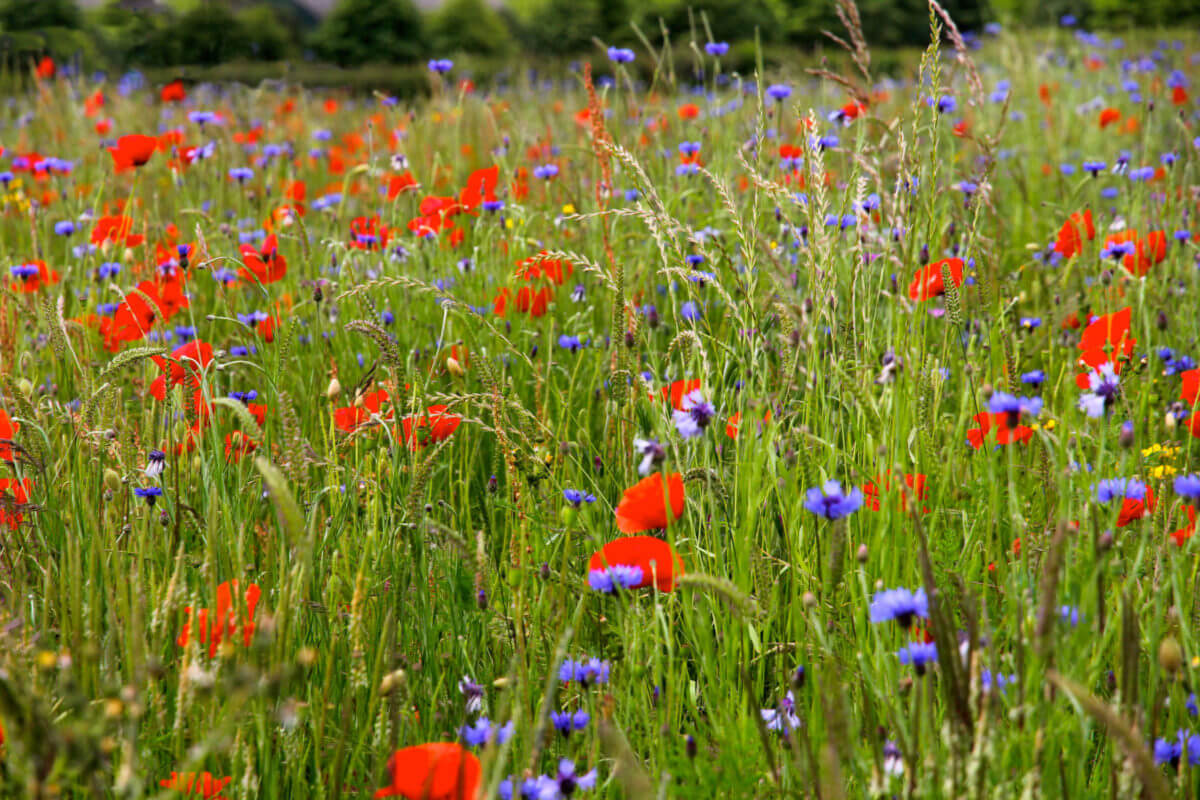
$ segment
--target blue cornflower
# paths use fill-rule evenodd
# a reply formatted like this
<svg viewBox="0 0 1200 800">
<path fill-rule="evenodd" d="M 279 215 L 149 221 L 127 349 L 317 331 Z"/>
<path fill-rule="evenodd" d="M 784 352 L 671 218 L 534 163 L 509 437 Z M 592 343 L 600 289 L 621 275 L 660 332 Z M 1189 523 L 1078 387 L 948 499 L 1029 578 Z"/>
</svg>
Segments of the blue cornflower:
<svg viewBox="0 0 1200 800">
<path fill-rule="evenodd" d="M 240 402 L 245 405 L 247 405 L 258 397 L 256 389 L 243 392 L 241 391 L 234 391 L 230 392 L 229 397 Z"/>
<path fill-rule="evenodd" d="M 120 273 L 121 269 L 121 265 L 116 262 L 102 262 L 98 268 L 98 276 L 102 279 L 109 279 Z"/>
<path fill-rule="evenodd" d="M 433 59 L 428 62 L 429 71 L 439 74 L 445 74 L 452 70 L 454 65 L 452 60 L 448 59 Z"/>
<path fill-rule="evenodd" d="M 1174 490 L 1177 495 L 1191 499 L 1200 499 L 1200 475 L 1194 474 L 1176 476 L 1174 484 Z"/>
<path fill-rule="evenodd" d="M 1043 406 L 1043 400 L 1039 397 L 1026 398 L 1013 395 L 1003 392 L 995 392 L 989 400 L 988 409 L 990 413 L 1006 413 L 1009 427 L 1015 427 L 1023 414 L 1033 417 L 1038 416 Z"/>
<path fill-rule="evenodd" d="M 792 94 L 792 90 L 790 86 L 786 84 L 772 84 L 765 91 L 766 95 L 772 99 L 781 103 L 788 98 Z"/>
<path fill-rule="evenodd" d="M 680 316 L 686 321 L 694 322 L 699 320 L 702 316 L 699 308 L 694 301 L 685 301 L 680 308 Z"/>
<path fill-rule="evenodd" d="M 1059 608 L 1059 614 L 1061 619 L 1072 627 L 1077 627 L 1081 617 L 1079 608 L 1075 606 L 1064 605 Z"/>
<path fill-rule="evenodd" d="M 626 202 L 635 202 L 639 199 L 640 195 L 639 190 L 631 188 L 624 191 L 624 195 Z"/>
<path fill-rule="evenodd" d="M 163 492 L 161 488 L 157 487 L 149 487 L 145 488 L 139 487 L 134 489 L 135 496 L 143 498 L 148 506 L 153 507 L 158 498 L 162 496 Z"/>
<path fill-rule="evenodd" d="M 165 453 L 160 450 L 151 450 L 148 454 L 146 467 L 143 473 L 149 478 L 154 479 L 158 477 L 163 471 L 165 467 Z"/>
<path fill-rule="evenodd" d="M 699 173 L 699 165 L 694 162 L 687 162 L 676 165 L 675 174 L 678 176 L 692 176 Z"/>
<path fill-rule="evenodd" d="M 608 683 L 610 674 L 610 662 L 592 658 L 584 661 L 565 660 L 560 666 L 558 675 L 560 680 L 568 683 L 572 681 L 578 682 L 584 687 Z"/>
<path fill-rule="evenodd" d="M 1083 170 L 1089 173 L 1094 177 L 1107 168 L 1107 164 L 1102 161 L 1085 161 L 1082 166 Z"/>
<path fill-rule="evenodd" d="M 936 100 L 936 108 L 939 113 L 953 113 L 957 108 L 957 101 L 953 96 L 947 95 L 943 95 Z"/>
<path fill-rule="evenodd" d="M 582 340 L 577 336 L 563 334 L 558 337 L 558 344 L 561 348 L 569 350 L 572 353 L 577 353 L 580 349 L 586 345 L 586 339 Z"/>
<path fill-rule="evenodd" d="M 901 664 L 911 664 L 918 675 L 923 675 L 926 671 L 928 665 L 938 661 L 938 653 L 936 643 L 914 642 L 900 649 L 897 653 Z"/>
<path fill-rule="evenodd" d="M 609 47 L 607 53 L 609 59 L 615 63 L 623 64 L 632 62 L 635 58 L 634 52 L 630 49 L 625 48 Z"/>
<path fill-rule="evenodd" d="M 642 457 L 638 470 L 640 475 L 646 476 L 654 466 L 665 461 L 666 452 L 662 445 L 655 440 L 635 438 L 633 442 L 636 453 Z"/>
<path fill-rule="evenodd" d="M 1153 167 L 1147 166 L 1144 167 L 1136 168 L 1129 171 L 1128 176 L 1132 181 L 1146 181 L 1151 180 L 1154 176 L 1155 171 Z"/>
<path fill-rule="evenodd" d="M 568 711 L 550 713 L 550 719 L 555 728 L 565 737 L 569 736 L 572 732 L 585 729 L 590 721 L 590 716 L 587 711 L 579 710 L 573 713 Z"/>
<path fill-rule="evenodd" d="M 965 181 L 960 181 L 954 184 L 954 188 L 966 195 L 969 196 L 975 193 L 978 189 L 978 184 L 974 182 L 963 180 Z"/>
<path fill-rule="evenodd" d="M 705 48 L 706 53 L 711 56 L 718 57 L 723 56 L 728 53 L 730 46 L 728 42 L 721 41 L 723 42 L 710 42 L 706 43 Z"/>
<path fill-rule="evenodd" d="M 459 729 L 459 734 L 467 745 L 473 747 L 479 747 L 494 742 L 498 744 L 503 744 L 510 738 L 514 730 L 514 724 L 511 720 L 503 725 L 494 724 L 486 717 L 482 717 L 473 724 L 465 725 Z"/>
<path fill-rule="evenodd" d="M 855 486 L 848 494 L 842 491 L 842 485 L 836 481 L 826 481 L 822 486 L 809 489 L 804 500 L 804 507 L 818 516 L 827 519 L 839 519 L 850 515 L 863 506 L 863 495 L 862 490 Z"/>
<path fill-rule="evenodd" d="M 550 163 L 537 166 L 533 169 L 533 176 L 539 179 L 548 180 L 554 177 L 559 173 L 559 169 L 556 164 Z"/>
<path fill-rule="evenodd" d="M 678 144 L 678 150 L 681 155 L 686 156 L 694 155 L 700 152 L 701 148 L 701 142 L 685 141 Z"/>
<path fill-rule="evenodd" d="M 880 623 L 894 620 L 904 628 L 910 628 L 915 618 L 929 618 L 928 601 L 924 588 L 920 588 L 914 593 L 904 587 L 877 592 L 873 598 L 870 606 L 869 615 L 871 623 Z"/>
<path fill-rule="evenodd" d="M 69 220 L 65 220 L 55 223 L 54 228 L 55 235 L 68 236 L 72 234 L 77 230 L 74 222 Z"/>
<path fill-rule="evenodd" d="M 784 732 L 798 728 L 801 723 L 795 712 L 795 700 L 793 691 L 789 691 L 782 699 L 776 708 L 762 709 L 760 713 L 767 729 Z"/>
<path fill-rule="evenodd" d="M 682 409 L 673 411 L 673 416 L 676 427 L 681 436 L 686 439 L 693 438 L 700 436 L 712 420 L 716 413 L 714 406 L 705 399 L 700 389 L 696 388 L 686 393 L 680 403 Z"/>
<path fill-rule="evenodd" d="M 608 594 L 614 594 L 618 588 L 629 589 L 637 587 L 643 583 L 644 577 L 644 571 L 641 567 L 632 565 L 614 565 L 604 569 L 589 570 L 588 583 L 593 590 Z"/>
<path fill-rule="evenodd" d="M 579 490 L 568 488 L 563 491 L 564 498 L 576 508 L 579 508 L 584 502 L 590 504 L 596 502 L 596 497 L 592 494 L 579 491 Z"/>
<path fill-rule="evenodd" d="M 554 777 L 546 779 L 539 791 L 538 800 L 556 800 L 570 798 L 579 790 L 588 791 L 594 788 L 597 780 L 597 773 L 594 769 L 582 775 L 577 775 L 574 762 L 565 758 L 560 760 L 557 773 Z"/>
<path fill-rule="evenodd" d="M 1092 418 L 1101 418 L 1110 407 L 1115 403 L 1119 390 L 1120 381 L 1111 363 L 1106 362 L 1097 369 L 1092 371 L 1088 377 L 1090 391 L 1083 394 L 1079 400 L 1079 408 Z"/>
<path fill-rule="evenodd" d="M 243 183 L 254 178 L 254 172 L 252 169 L 245 167 L 240 167 L 231 169 L 230 169 L 228 173 L 230 179 Z"/>
<path fill-rule="evenodd" d="M 1185 754 L 1190 765 L 1195 766 L 1200 765 L 1200 735 L 1190 734 L 1187 730 L 1180 729 L 1177 733 L 1177 738 L 1173 741 L 1163 738 L 1156 740 L 1154 746 L 1154 762 L 1159 765 L 1168 764 L 1173 768 L 1177 768 Z"/>
<path fill-rule="evenodd" d="M 241 323 L 251 328 L 255 328 L 258 324 L 266 321 L 270 317 L 264 312 L 255 310 L 247 314 L 238 313 L 237 318 Z"/>
<path fill-rule="evenodd" d="M 1042 370 L 1034 370 L 1024 373 L 1020 377 L 1020 381 L 1027 385 L 1038 386 L 1045 382 L 1046 378 L 1046 373 Z"/>
<path fill-rule="evenodd" d="M 1022 328 L 1032 331 L 1039 327 L 1043 324 L 1043 320 L 1039 317 L 1021 317 L 1019 323 Z"/>
<path fill-rule="evenodd" d="M 1189 715 L 1194 717 L 1200 715 L 1200 705 L 1198 705 L 1195 693 L 1190 693 L 1185 705 L 1186 710 L 1188 711 Z"/>
<path fill-rule="evenodd" d="M 1116 478 L 1102 480 L 1094 486 L 1097 501 L 1102 504 L 1106 504 L 1115 499 L 1131 499 L 1140 500 L 1144 499 L 1146 492 L 1146 484 L 1138 479 Z"/>
<path fill-rule="evenodd" d="M 982 691 L 985 693 L 990 692 L 994 687 L 1003 693 L 1006 685 L 1015 684 L 1018 677 L 1014 674 L 993 673 L 987 668 L 981 670 L 980 680 Z"/>
</svg>

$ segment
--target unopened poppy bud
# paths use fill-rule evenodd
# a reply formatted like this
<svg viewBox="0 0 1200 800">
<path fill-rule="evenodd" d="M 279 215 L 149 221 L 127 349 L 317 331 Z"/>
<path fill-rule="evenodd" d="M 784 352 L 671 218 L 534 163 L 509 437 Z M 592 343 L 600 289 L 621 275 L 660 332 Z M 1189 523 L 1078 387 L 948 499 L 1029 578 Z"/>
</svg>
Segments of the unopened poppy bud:
<svg viewBox="0 0 1200 800">
<path fill-rule="evenodd" d="M 984 383 L 980 389 L 980 394 L 984 400 L 990 400 L 994 393 L 994 387 L 989 383 Z"/>
<path fill-rule="evenodd" d="M 33 383 L 27 378 L 21 378 L 17 383 L 18 388 L 21 393 L 28 398 L 32 396 L 33 390 Z"/>
<path fill-rule="evenodd" d="M 636 344 L 636 337 L 633 331 L 627 330 L 624 335 L 624 342 L 626 347 L 630 349 L 634 348 Z"/>
<path fill-rule="evenodd" d="M 103 479 L 104 485 L 107 490 L 114 492 L 119 491 L 121 484 L 121 479 L 119 474 L 114 470 L 110 468 L 106 468 L 104 472 Z"/>
<path fill-rule="evenodd" d="M 323 289 L 318 285 L 313 288 L 312 297 L 313 301 L 318 304 L 323 301 Z"/>
<path fill-rule="evenodd" d="M 816 596 L 811 592 L 805 592 L 802 599 L 804 606 L 809 609 L 816 607 L 818 602 Z"/>
<path fill-rule="evenodd" d="M 861 544 L 858 549 L 856 554 L 856 558 L 859 563 L 864 563 L 868 560 L 869 554 L 868 548 L 865 544 Z"/>
<path fill-rule="evenodd" d="M 465 371 L 456 358 L 452 357 L 448 357 L 446 360 L 447 371 L 456 378 L 461 378 L 465 376 Z"/>
<path fill-rule="evenodd" d="M 1158 651 L 1158 661 L 1161 668 L 1169 675 L 1173 675 L 1181 669 L 1184 657 L 1181 645 L 1173 635 L 1168 635 L 1161 641 Z"/>
<path fill-rule="evenodd" d="M 332 401 L 337 398 L 342 392 L 341 384 L 335 376 L 331 380 L 326 390 L 326 398 Z"/>
<path fill-rule="evenodd" d="M 540 565 L 539 572 L 540 576 L 542 580 L 548 580 L 551 575 L 551 570 L 549 564 L 544 562 Z"/>
<path fill-rule="evenodd" d="M 1107 286 L 1111 285 L 1113 278 L 1113 274 L 1111 270 L 1106 269 L 1101 272 L 1100 279 L 1102 285 Z"/>
<path fill-rule="evenodd" d="M 1119 442 L 1120 446 L 1127 449 L 1132 447 L 1135 442 L 1135 435 L 1134 426 L 1131 421 L 1127 421 L 1121 425 L 1119 436 Z"/>
</svg>

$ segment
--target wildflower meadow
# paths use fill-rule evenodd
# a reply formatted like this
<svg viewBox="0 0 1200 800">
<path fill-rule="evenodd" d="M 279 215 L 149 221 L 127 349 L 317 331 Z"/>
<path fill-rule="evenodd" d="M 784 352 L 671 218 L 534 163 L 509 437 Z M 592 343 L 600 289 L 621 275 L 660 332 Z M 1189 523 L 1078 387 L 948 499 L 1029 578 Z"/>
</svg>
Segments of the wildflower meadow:
<svg viewBox="0 0 1200 800">
<path fill-rule="evenodd" d="M 1196 798 L 1200 792 L 1200 544 L 1194 536 L 1200 489 L 1200 40 L 1194 30 L 1089 32 L 1067 17 L 1054 29 L 962 31 L 931 1 L 930 46 L 877 72 L 853 0 L 839 0 L 835 54 L 744 74 L 721 67 L 729 48 L 696 24 L 666 48 L 598 46 L 596 61 L 476 82 L 452 57 L 428 62 L 429 97 L 412 99 L 269 82 L 253 87 L 85 74 L 44 57 L 0 112 L 0 798 L 668 798 Z"/>
</svg>

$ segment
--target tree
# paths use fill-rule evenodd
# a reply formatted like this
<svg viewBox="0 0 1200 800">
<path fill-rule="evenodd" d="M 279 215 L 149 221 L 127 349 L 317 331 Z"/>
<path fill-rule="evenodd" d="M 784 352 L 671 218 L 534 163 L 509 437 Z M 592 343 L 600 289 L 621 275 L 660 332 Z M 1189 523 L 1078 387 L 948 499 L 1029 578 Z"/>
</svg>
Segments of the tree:
<svg viewBox="0 0 1200 800">
<path fill-rule="evenodd" d="M 272 5 L 263 3 L 248 8 L 237 15 L 239 24 L 247 36 L 249 51 L 246 55 L 247 58 L 264 61 L 278 61 L 284 59 L 293 48 L 293 43 L 297 41 L 298 23 L 295 19 L 290 25 Z"/>
<path fill-rule="evenodd" d="M 413 62 L 428 54 L 421 15 L 411 0 L 341 0 L 315 33 L 312 40 L 313 49 L 319 57 L 343 66 L 352 66 L 375 62 Z"/>
<path fill-rule="evenodd" d="M 81 14 L 74 0 L 3 0 L 0 4 L 0 27 L 7 31 L 18 31 L 37 30 L 49 28 L 79 28 L 81 24 Z"/>
<path fill-rule="evenodd" d="M 556 55 L 570 55 L 592 51 L 594 47 L 592 37 L 603 37 L 606 33 L 603 25 L 602 0 L 543 0 L 533 11 L 528 21 L 526 32 L 530 43 L 538 52 Z"/>
<path fill-rule="evenodd" d="M 510 33 L 500 15 L 483 0 L 450 0 L 432 18 L 430 39 L 436 52 L 442 54 L 461 52 L 489 56 L 501 56 L 510 52 Z"/>
</svg>

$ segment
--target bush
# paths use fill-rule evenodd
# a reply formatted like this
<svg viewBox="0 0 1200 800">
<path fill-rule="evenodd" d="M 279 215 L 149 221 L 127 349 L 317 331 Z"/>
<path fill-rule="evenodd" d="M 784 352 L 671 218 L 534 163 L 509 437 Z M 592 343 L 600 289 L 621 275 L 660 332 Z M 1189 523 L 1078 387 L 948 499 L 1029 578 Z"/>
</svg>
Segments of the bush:
<svg viewBox="0 0 1200 800">
<path fill-rule="evenodd" d="M 39 30 L 49 28 L 79 28 L 82 20 L 79 8 L 73 0 L 3 0 L 0 4 L 0 27 L 5 31 L 18 31 Z"/>
<path fill-rule="evenodd" d="M 484 56 L 500 56 L 508 54 L 511 50 L 510 32 L 499 14 L 482 0 L 449 0 L 432 18 L 430 39 L 436 53 L 443 54 L 461 52 Z"/>
<path fill-rule="evenodd" d="M 410 0 L 342 0 L 325 20 L 312 38 L 312 46 L 318 57 L 341 66 L 352 66 L 375 62 L 413 62 L 428 54 L 421 14 Z"/>
</svg>

